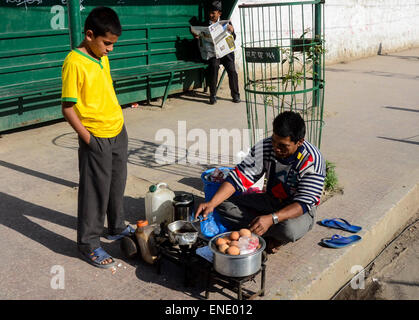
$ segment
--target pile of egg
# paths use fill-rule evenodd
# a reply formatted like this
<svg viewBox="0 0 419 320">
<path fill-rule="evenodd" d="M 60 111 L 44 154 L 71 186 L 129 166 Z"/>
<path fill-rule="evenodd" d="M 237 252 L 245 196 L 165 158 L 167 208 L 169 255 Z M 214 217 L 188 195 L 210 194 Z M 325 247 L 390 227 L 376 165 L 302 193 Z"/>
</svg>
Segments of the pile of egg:
<svg viewBox="0 0 419 320">
<path fill-rule="evenodd" d="M 219 252 L 226 254 L 233 255 L 245 254 L 253 252 L 260 247 L 259 240 L 257 236 L 253 235 L 249 229 L 242 229 L 239 231 L 235 231 L 231 232 L 229 236 L 221 237 L 217 238 L 215 242 Z"/>
</svg>

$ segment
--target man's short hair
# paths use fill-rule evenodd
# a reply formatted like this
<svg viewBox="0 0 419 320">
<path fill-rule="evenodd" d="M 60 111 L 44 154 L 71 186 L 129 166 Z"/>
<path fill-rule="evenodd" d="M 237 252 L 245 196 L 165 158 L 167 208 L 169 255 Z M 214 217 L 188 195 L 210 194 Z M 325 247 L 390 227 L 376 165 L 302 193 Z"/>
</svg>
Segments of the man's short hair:
<svg viewBox="0 0 419 320">
<path fill-rule="evenodd" d="M 222 5 L 221 1 L 212 1 L 209 7 L 209 10 L 212 11 L 220 11 L 221 13 L 222 9 Z"/>
<path fill-rule="evenodd" d="M 122 32 L 122 28 L 118 16 L 115 11 L 110 8 L 106 7 L 96 7 L 91 11 L 86 19 L 84 29 L 84 33 L 88 30 L 92 30 L 95 37 L 96 36 L 105 36 L 107 32 L 109 32 L 116 36 L 120 36 Z"/>
<path fill-rule="evenodd" d="M 273 131 L 277 136 L 282 137 L 290 137 L 290 140 L 296 143 L 300 140 L 304 138 L 306 130 L 305 123 L 302 117 L 298 113 L 290 111 L 286 111 L 281 113 L 274 119 L 273 124 Z"/>
</svg>

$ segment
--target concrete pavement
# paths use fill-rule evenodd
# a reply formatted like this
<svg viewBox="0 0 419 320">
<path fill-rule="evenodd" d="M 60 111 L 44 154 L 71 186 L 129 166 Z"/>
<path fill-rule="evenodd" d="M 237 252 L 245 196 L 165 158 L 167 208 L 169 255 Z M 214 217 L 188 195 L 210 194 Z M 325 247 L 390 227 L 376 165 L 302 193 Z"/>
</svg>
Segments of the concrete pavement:
<svg viewBox="0 0 419 320">
<path fill-rule="evenodd" d="M 266 299 L 328 299 L 343 285 L 355 275 L 351 272 L 354 266 L 365 266 L 419 208 L 419 104 L 418 78 L 419 70 L 419 48 L 326 67 L 325 120 L 321 150 L 327 160 L 334 162 L 344 194 L 335 196 L 320 205 L 316 220 L 340 217 L 363 227 L 360 234 L 363 240 L 352 246 L 337 250 L 326 248 L 318 245 L 322 238 L 346 233 L 316 225 L 302 240 L 283 246 L 279 253 L 270 256 L 267 264 Z M 164 263 L 161 275 L 157 275 L 155 268 L 137 260 L 126 260 L 119 251 L 119 243 L 103 240 L 104 248 L 121 263 L 115 272 L 94 268 L 77 257 L 76 236 L 77 186 L 78 182 L 77 159 L 77 136 L 66 122 L 61 122 L 38 128 L 2 135 L 0 140 L 0 248 L 2 265 L 0 299 L 161 299 L 188 300 L 203 299 L 205 286 L 183 287 L 182 270 L 169 263 Z M 171 97 L 162 111 L 157 107 L 124 110 L 129 139 L 128 179 L 125 197 L 126 220 L 133 224 L 144 215 L 144 196 L 150 184 L 162 181 L 167 182 L 173 190 L 192 192 L 201 201 L 204 195 L 200 175 L 208 166 L 182 163 L 183 151 L 192 144 L 183 145 L 179 136 L 190 134 L 189 140 L 195 142 L 193 128 L 202 128 L 209 135 L 210 129 L 243 129 L 247 127 L 245 103 L 233 104 L 230 100 L 225 80 L 217 105 L 207 105 L 207 97 L 200 92 Z M 168 137 L 162 129 L 169 129 L 176 133 L 175 143 L 179 163 L 167 165 L 156 164 L 154 156 L 159 147 Z M 56 270 L 63 270 L 65 275 L 64 289 L 54 289 Z M 228 299 L 237 296 L 228 290 L 210 293 L 210 299 Z M 212 140 L 208 139 L 206 143 L 209 154 Z M 231 156 L 226 160 L 233 164 Z"/>
</svg>

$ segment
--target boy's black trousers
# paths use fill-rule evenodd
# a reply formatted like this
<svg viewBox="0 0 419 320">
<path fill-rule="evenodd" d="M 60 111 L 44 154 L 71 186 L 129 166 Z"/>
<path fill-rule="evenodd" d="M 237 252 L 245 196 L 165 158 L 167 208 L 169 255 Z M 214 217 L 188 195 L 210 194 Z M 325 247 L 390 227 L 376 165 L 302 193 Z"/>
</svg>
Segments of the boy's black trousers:
<svg viewBox="0 0 419 320">
<path fill-rule="evenodd" d="M 113 235 L 121 233 L 126 227 L 124 220 L 123 201 L 127 175 L 128 139 L 125 125 L 122 130 L 116 137 L 110 138 L 100 138 L 96 137 L 91 134 L 89 146 L 79 138 L 79 176 L 80 174 L 78 199 L 77 242 L 79 250 L 85 253 L 89 253 L 100 246 L 100 237 L 103 233 L 105 216 L 107 216 L 109 234 Z"/>
<path fill-rule="evenodd" d="M 229 80 L 229 85 L 231 93 L 232 98 L 239 98 L 239 94 L 238 75 L 235 68 L 235 64 L 234 60 L 235 60 L 234 52 L 231 53 L 219 59 L 214 57 L 209 59 L 208 62 L 207 75 L 207 79 L 208 85 L 210 89 L 210 95 L 215 98 L 218 80 L 218 74 L 220 63 L 224 66 L 227 72 Z"/>
</svg>

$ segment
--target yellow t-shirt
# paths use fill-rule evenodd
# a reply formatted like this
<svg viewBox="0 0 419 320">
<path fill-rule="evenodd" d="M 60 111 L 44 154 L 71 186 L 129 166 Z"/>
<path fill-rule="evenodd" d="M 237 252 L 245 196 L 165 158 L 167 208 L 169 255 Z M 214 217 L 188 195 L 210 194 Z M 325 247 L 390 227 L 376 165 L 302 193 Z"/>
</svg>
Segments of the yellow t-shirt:
<svg viewBox="0 0 419 320">
<path fill-rule="evenodd" d="M 87 130 L 97 137 L 106 138 L 114 137 L 119 134 L 122 129 L 124 121 L 121 107 L 117 99 L 111 78 L 109 60 L 107 56 L 104 56 L 98 61 L 77 49 L 69 53 L 64 61 L 62 69 L 62 101 L 75 102 L 74 109 L 80 120 Z"/>
</svg>

